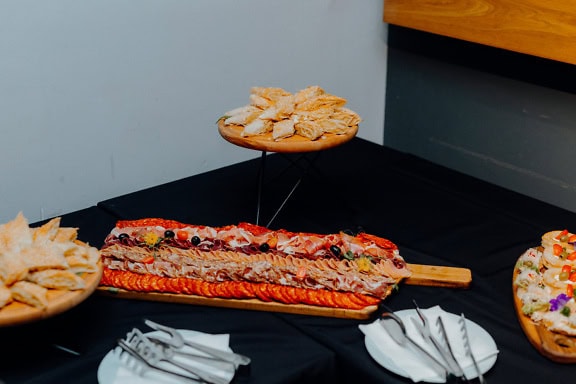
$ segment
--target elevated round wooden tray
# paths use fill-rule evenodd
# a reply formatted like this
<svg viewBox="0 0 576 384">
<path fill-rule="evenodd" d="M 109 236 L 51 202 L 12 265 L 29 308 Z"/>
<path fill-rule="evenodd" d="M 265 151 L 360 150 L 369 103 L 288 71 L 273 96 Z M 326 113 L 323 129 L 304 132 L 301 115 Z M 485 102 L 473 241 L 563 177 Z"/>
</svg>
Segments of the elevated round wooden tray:
<svg viewBox="0 0 576 384">
<path fill-rule="evenodd" d="M 269 152 L 292 153 L 310 152 L 322 150 L 337 146 L 349 141 L 356 136 L 358 130 L 358 126 L 352 127 L 347 133 L 339 135 L 333 134 L 325 134 L 316 140 L 311 140 L 301 136 L 296 135 L 277 141 L 274 140 L 271 133 L 260 135 L 244 137 L 241 134 L 243 127 L 234 125 L 225 125 L 222 119 L 218 121 L 218 129 L 221 136 L 226 140 L 236 145 L 251 149 Z"/>
<path fill-rule="evenodd" d="M 86 287 L 82 290 L 71 291 L 50 289 L 47 294 L 49 304 L 47 308 L 41 309 L 37 308 L 18 302 L 13 302 L 0 309 L 0 327 L 17 325 L 45 319 L 66 311 L 82 302 L 93 293 L 101 279 L 103 271 L 102 264 L 98 263 L 98 272 L 92 273 L 84 273 L 82 276 L 86 283 Z"/>
<path fill-rule="evenodd" d="M 560 363 L 576 363 L 576 337 L 572 337 L 549 331 L 545 326 L 534 322 L 522 312 L 522 302 L 519 298 L 516 292 L 517 288 L 514 283 L 519 273 L 517 268 L 514 268 L 513 277 L 513 295 L 515 310 L 520 324 L 528 340 L 539 353 L 553 361 Z M 536 250 L 543 251 L 540 247 Z"/>
</svg>

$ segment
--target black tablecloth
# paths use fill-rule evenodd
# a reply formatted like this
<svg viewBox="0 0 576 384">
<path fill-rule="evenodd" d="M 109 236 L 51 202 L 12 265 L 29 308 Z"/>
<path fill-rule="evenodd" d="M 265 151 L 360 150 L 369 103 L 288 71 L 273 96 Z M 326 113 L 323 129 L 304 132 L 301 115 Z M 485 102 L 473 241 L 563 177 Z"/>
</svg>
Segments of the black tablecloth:
<svg viewBox="0 0 576 384">
<path fill-rule="evenodd" d="M 321 152 L 302 155 L 270 154 L 266 159 L 261 206 L 262 223 L 272 217 L 299 177 L 303 176 L 300 183 L 269 227 L 294 231 L 330 233 L 345 229 L 360 230 L 390 239 L 399 245 L 401 255 L 410 263 L 464 267 L 472 269 L 473 282 L 468 290 L 402 285 L 385 303 L 394 310 L 412 308 L 413 298 L 424 308 L 437 305 L 450 312 L 462 313 L 491 333 L 500 351 L 496 364 L 485 376 L 490 383 L 524 382 L 533 383 L 566 381 L 576 374 L 576 365 L 555 363 L 538 353 L 523 334 L 513 309 L 512 274 L 515 261 L 527 248 L 538 245 L 542 234 L 553 229 L 576 228 L 575 214 L 376 144 L 357 138 L 347 144 Z M 252 357 L 250 369 L 238 372 L 233 383 L 314 383 L 318 382 L 359 383 L 407 383 L 411 381 L 382 369 L 368 354 L 358 325 L 372 320 L 355 320 L 118 299 L 95 294 L 78 306 L 62 314 L 40 322 L 0 329 L 0 337 L 3 354 L 0 377 L 5 383 L 96 383 L 98 365 L 117 340 L 133 327 L 143 328 L 142 318 L 148 318 L 177 327 L 213 333 L 230 333 L 232 349 Z M 91 208 L 63 216 L 62 225 L 80 227 L 79 238 L 99 247 L 117 219 L 160 217 L 195 224 L 216 226 L 255 221 L 261 158 L 238 164 L 104 201 Z M 56 349 L 54 343 L 80 353 L 76 355 Z"/>
</svg>

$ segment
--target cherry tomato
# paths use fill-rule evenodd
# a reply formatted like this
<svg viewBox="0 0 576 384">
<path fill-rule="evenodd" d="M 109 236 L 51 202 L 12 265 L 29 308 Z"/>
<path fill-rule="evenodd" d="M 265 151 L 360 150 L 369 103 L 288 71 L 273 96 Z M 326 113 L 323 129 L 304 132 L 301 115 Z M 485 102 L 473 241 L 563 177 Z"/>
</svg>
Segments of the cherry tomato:
<svg viewBox="0 0 576 384">
<path fill-rule="evenodd" d="M 188 238 L 188 233 L 186 231 L 182 230 L 178 231 L 177 231 L 176 235 L 178 240 L 187 240 Z"/>
</svg>

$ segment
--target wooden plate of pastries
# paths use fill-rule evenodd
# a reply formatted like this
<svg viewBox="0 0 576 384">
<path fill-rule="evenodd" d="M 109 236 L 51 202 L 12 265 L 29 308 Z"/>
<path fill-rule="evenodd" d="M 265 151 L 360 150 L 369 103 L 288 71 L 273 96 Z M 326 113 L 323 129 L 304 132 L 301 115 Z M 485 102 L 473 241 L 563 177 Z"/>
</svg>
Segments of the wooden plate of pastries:
<svg viewBox="0 0 576 384">
<path fill-rule="evenodd" d="M 60 218 L 51 219 L 43 225 L 35 228 L 30 227 L 25 217 L 20 212 L 15 219 L 0 226 L 0 326 L 12 326 L 44 319 L 63 312 L 77 305 L 94 292 L 101 278 L 103 270 L 99 250 L 77 239 L 77 228 L 60 227 Z"/>
<path fill-rule="evenodd" d="M 247 148 L 264 151 L 289 153 L 317 151 L 327 149 L 344 143 L 352 139 L 358 133 L 358 125 L 361 121 L 360 115 L 345 107 L 348 100 L 328 93 L 318 86 L 310 86 L 293 94 L 277 87 L 252 87 L 249 96 L 249 104 L 227 111 L 218 121 L 219 132 L 222 137 L 233 144 Z"/>
</svg>

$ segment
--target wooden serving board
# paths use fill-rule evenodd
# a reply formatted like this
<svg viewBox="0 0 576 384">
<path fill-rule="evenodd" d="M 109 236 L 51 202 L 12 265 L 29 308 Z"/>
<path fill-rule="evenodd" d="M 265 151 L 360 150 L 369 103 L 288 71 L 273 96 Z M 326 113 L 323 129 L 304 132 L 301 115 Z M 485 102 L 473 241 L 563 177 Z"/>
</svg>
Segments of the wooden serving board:
<svg viewBox="0 0 576 384">
<path fill-rule="evenodd" d="M 521 326 L 527 338 L 533 347 L 543 355 L 553 361 L 561 363 L 576 363 L 576 337 L 572 337 L 548 331 L 545 326 L 535 323 L 527 316 L 522 313 L 522 303 L 516 293 L 516 287 L 514 283 L 518 274 L 517 268 L 514 268 L 512 283 L 513 287 L 513 297 L 515 310 Z"/>
<path fill-rule="evenodd" d="M 230 299 L 181 294 L 127 291 L 122 289 L 106 287 L 97 287 L 97 293 L 120 298 L 188 304 L 251 310 L 288 313 L 339 318 L 360 319 L 368 319 L 372 313 L 376 311 L 377 306 L 368 306 L 361 310 L 352 310 L 340 308 L 334 308 L 314 306 L 302 304 L 286 304 L 274 302 L 266 302 L 256 299 Z"/>
<path fill-rule="evenodd" d="M 290 137 L 276 141 L 272 137 L 271 133 L 260 135 L 244 137 L 241 134 L 243 127 L 234 125 L 225 125 L 222 119 L 218 123 L 218 129 L 221 136 L 229 142 L 242 147 L 268 152 L 291 153 L 312 152 L 331 148 L 342 144 L 350 140 L 356 136 L 358 130 L 358 126 L 351 128 L 347 133 L 339 135 L 333 134 L 325 134 L 316 140 L 311 140 L 298 135 L 294 135 Z"/>
<path fill-rule="evenodd" d="M 0 327 L 18 325 L 48 318 L 66 311 L 82 302 L 94 292 L 98 285 L 102 276 L 103 271 L 102 264 L 98 263 L 99 268 L 97 272 L 93 273 L 84 273 L 82 276 L 86 283 L 86 289 L 73 291 L 49 289 L 47 295 L 49 306 L 43 309 L 36 308 L 19 302 L 13 302 L 0 309 Z"/>
<path fill-rule="evenodd" d="M 404 280 L 404 284 L 411 285 L 429 286 L 455 288 L 469 288 L 472 281 L 472 277 L 470 269 L 464 268 L 441 266 L 436 266 L 416 264 L 408 264 L 408 268 L 412 271 L 412 276 Z"/>
<path fill-rule="evenodd" d="M 360 310 L 314 306 L 302 304 L 288 304 L 273 302 L 266 302 L 256 299 L 231 299 L 208 297 L 193 295 L 165 293 L 131 291 L 112 287 L 101 286 L 96 289 L 99 294 L 120 298 L 200 305 L 263 311 L 288 313 L 350 319 L 368 319 L 378 309 L 376 305 L 366 307 Z M 409 264 L 409 268 L 413 271 L 413 276 L 405 280 L 405 284 L 459 288 L 468 288 L 471 282 L 471 274 L 469 269 L 460 268 Z"/>
</svg>

